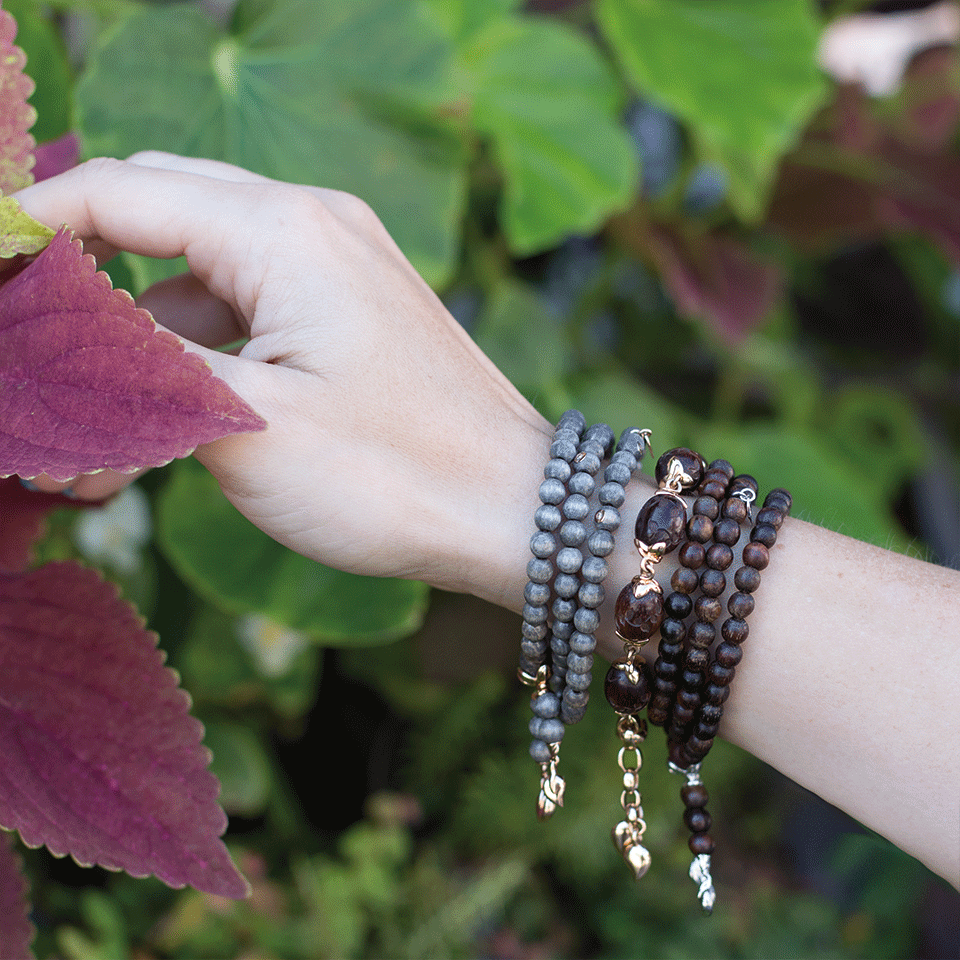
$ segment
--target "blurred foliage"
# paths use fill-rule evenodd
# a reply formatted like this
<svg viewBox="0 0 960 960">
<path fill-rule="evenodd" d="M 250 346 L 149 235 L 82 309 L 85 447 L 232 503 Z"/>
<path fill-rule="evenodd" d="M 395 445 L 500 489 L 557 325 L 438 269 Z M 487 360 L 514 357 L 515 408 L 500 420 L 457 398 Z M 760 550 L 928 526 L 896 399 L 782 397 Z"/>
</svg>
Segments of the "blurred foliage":
<svg viewBox="0 0 960 960">
<path fill-rule="evenodd" d="M 955 563 L 960 545 L 949 520 L 960 457 L 960 228 L 960 62 L 953 47 L 918 53 L 896 93 L 878 98 L 824 77 L 815 49 L 831 15 L 863 4 L 816 5 L 805 0 L 541 0 L 247 0 L 182 4 L 141 0 L 3 0 L 17 18 L 35 82 L 39 141 L 77 129 L 87 156 L 155 148 L 231 161 L 273 177 L 352 190 L 368 201 L 468 332 L 549 419 L 571 404 L 618 429 L 639 419 L 653 428 L 657 449 L 685 442 L 794 490 L 797 515 L 870 541 Z M 241 519 L 198 465 L 184 461 L 139 481 L 151 504 L 154 530 L 132 539 L 120 514 L 101 519 L 107 572 L 150 618 L 204 721 L 232 827 L 228 838 L 255 891 L 243 904 L 26 856 L 36 887 L 37 955 L 73 958 L 180 957 L 906 957 L 917 951 L 920 902 L 938 880 L 884 841 L 855 833 L 837 848 L 822 891 L 790 861 L 773 775 L 740 751 L 720 743 L 711 758 L 720 906 L 709 922 L 698 917 L 681 838 L 679 783 L 668 775 L 657 736 L 644 745 L 644 802 L 656 869 L 634 885 L 606 836 L 618 812 L 617 738 L 604 709 L 592 710 L 563 751 L 570 788 L 564 814 L 540 825 L 533 815 L 535 771 L 526 752 L 526 705 L 507 680 L 517 624 L 480 605 L 429 595 L 423 585 L 346 577 L 290 554 Z M 185 266 L 123 255 L 106 266 L 115 281 L 136 291 Z M 40 557 L 82 556 L 92 550 L 74 515 L 55 516 Z M 487 669 L 471 669 L 466 637 Z"/>
</svg>

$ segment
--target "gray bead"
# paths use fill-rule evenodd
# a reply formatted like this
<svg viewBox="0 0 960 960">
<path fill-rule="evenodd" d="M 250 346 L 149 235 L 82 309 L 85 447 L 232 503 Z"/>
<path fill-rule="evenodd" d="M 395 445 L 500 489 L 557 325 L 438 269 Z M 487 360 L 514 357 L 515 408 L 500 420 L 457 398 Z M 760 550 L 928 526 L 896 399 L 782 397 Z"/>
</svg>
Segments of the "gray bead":
<svg viewBox="0 0 960 960">
<path fill-rule="evenodd" d="M 535 716 L 548 719 L 558 716 L 560 707 L 560 702 L 558 697 L 554 694 L 547 692 L 538 696 L 532 701 L 531 708 Z"/>
<path fill-rule="evenodd" d="M 572 409 L 564 412 L 560 418 L 558 425 L 558 429 L 563 428 L 569 428 L 575 430 L 578 434 L 582 433 L 586 426 L 586 422 L 582 412 Z"/>
<path fill-rule="evenodd" d="M 548 744 L 538 739 L 534 739 L 531 744 L 529 752 L 532 758 L 538 763 L 547 763 L 551 758 L 551 750 Z"/>
<path fill-rule="evenodd" d="M 536 641 L 523 639 L 521 642 L 521 652 L 524 657 L 535 663 L 542 663 L 547 651 L 548 645 L 546 640 Z"/>
<path fill-rule="evenodd" d="M 599 626 L 600 616 L 596 609 L 586 608 L 581 606 L 577 610 L 574 617 L 574 625 L 576 630 L 584 634 L 594 634 Z"/>
<path fill-rule="evenodd" d="M 599 583 L 584 583 L 578 593 L 578 597 L 581 607 L 587 608 L 594 610 L 602 605 L 605 595 L 604 587 Z"/>
<path fill-rule="evenodd" d="M 616 439 L 616 435 L 610 426 L 605 423 L 598 423 L 588 428 L 583 436 L 594 439 L 598 439 L 604 446 L 611 446 Z"/>
<path fill-rule="evenodd" d="M 566 684 L 574 689 L 586 691 L 590 686 L 592 681 L 592 674 L 588 672 L 584 674 L 579 674 L 569 673 L 566 677 Z"/>
<path fill-rule="evenodd" d="M 541 720 L 540 734 L 539 735 L 541 739 L 548 743 L 559 743 L 563 738 L 565 730 L 565 725 L 561 720 L 555 718 Z"/>
<path fill-rule="evenodd" d="M 618 464 L 622 464 L 628 467 L 632 474 L 637 470 L 639 463 L 637 456 L 628 450 L 621 449 L 616 451 L 611 459 L 611 463 Z"/>
<path fill-rule="evenodd" d="M 595 556 L 600 557 L 604 557 L 608 555 L 613 551 L 615 542 L 611 531 L 600 529 L 594 531 L 589 537 L 587 541 L 587 545 L 590 552 Z"/>
<path fill-rule="evenodd" d="M 562 722 L 567 725 L 573 725 L 581 722 L 584 717 L 586 712 L 586 708 L 572 708 L 564 704 L 561 712 Z"/>
<path fill-rule="evenodd" d="M 572 470 L 569 462 L 561 458 L 553 458 L 547 462 L 544 471 L 544 479 L 556 479 L 565 484 L 570 478 Z"/>
<path fill-rule="evenodd" d="M 604 471 L 604 480 L 607 482 L 615 482 L 625 486 L 630 481 L 633 472 L 624 462 L 614 460 L 609 463 Z"/>
<path fill-rule="evenodd" d="M 636 457 L 641 458 L 645 449 L 645 444 L 642 436 L 639 431 L 629 430 L 622 434 L 617 444 L 617 451 L 621 450 L 628 451 Z"/>
<path fill-rule="evenodd" d="M 549 532 L 539 530 L 532 535 L 530 542 L 530 549 L 535 557 L 544 558 L 548 558 L 552 556 L 557 546 L 555 537 Z"/>
<path fill-rule="evenodd" d="M 557 675 L 562 677 L 566 675 L 567 671 L 567 654 L 561 654 L 554 651 L 552 657 L 552 664 L 553 670 Z"/>
<path fill-rule="evenodd" d="M 571 599 L 558 598 L 553 602 L 552 609 L 553 615 L 556 621 L 565 622 L 571 622 L 578 608 L 577 600 Z"/>
<path fill-rule="evenodd" d="M 620 526 L 621 520 L 620 514 L 617 508 L 610 506 L 604 506 L 596 512 L 594 520 L 596 527 L 601 530 L 615 531 Z"/>
<path fill-rule="evenodd" d="M 568 641 L 574 632 L 572 617 L 570 621 L 559 621 L 554 624 L 552 629 L 553 637 L 559 640 Z"/>
<path fill-rule="evenodd" d="M 521 634 L 524 639 L 531 641 L 542 641 L 546 639 L 548 631 L 546 623 L 534 624 L 524 621 L 521 626 Z"/>
<path fill-rule="evenodd" d="M 572 439 L 560 438 L 553 441 L 550 447 L 550 454 L 551 458 L 557 458 L 569 462 L 573 460 L 578 450 L 578 445 L 577 441 Z"/>
<path fill-rule="evenodd" d="M 567 573 L 559 573 L 554 582 L 554 592 L 559 596 L 565 599 L 570 599 L 577 595 L 580 587 L 580 581 L 578 577 Z M 528 565 L 528 574 L 529 572 L 529 563 Z"/>
<path fill-rule="evenodd" d="M 567 485 L 568 490 L 570 494 L 577 494 L 589 498 L 593 493 L 596 485 L 594 477 L 587 473 L 581 471 L 577 471 L 572 474 Z"/>
<path fill-rule="evenodd" d="M 524 598 L 526 602 L 535 605 L 545 605 L 549 600 L 551 593 L 549 585 L 547 584 L 528 582 L 524 590 Z"/>
<path fill-rule="evenodd" d="M 554 635 L 550 642 L 550 649 L 555 658 L 560 658 L 559 666 L 566 668 L 566 657 L 569 652 L 569 645 L 566 640 L 559 638 Z"/>
<path fill-rule="evenodd" d="M 583 556 L 580 550 L 574 547 L 563 547 L 558 552 L 556 558 L 556 565 L 559 571 L 566 574 L 573 574 L 580 570 L 583 560 Z"/>
<path fill-rule="evenodd" d="M 534 738 L 542 739 L 540 731 L 542 725 L 544 721 L 544 719 L 538 716 L 532 716 L 528 723 L 528 729 Z"/>
<path fill-rule="evenodd" d="M 603 460 L 605 453 L 604 445 L 599 441 L 588 437 L 581 442 L 578 449 L 579 452 L 586 452 L 594 455 Z"/>
<path fill-rule="evenodd" d="M 598 496 L 599 502 L 604 505 L 610 505 L 614 507 L 620 507 L 623 503 L 625 499 L 625 494 L 624 487 L 619 483 L 611 481 L 603 484 L 600 489 Z"/>
<path fill-rule="evenodd" d="M 527 623 L 535 625 L 540 624 L 546 624 L 548 616 L 548 608 L 545 606 L 536 606 L 529 604 L 524 604 L 522 610 L 522 617 Z"/>
<path fill-rule="evenodd" d="M 543 531 L 553 531 L 557 529 L 563 521 L 563 516 L 558 506 L 554 505 L 545 504 L 537 508 L 534 517 L 535 522 L 538 528 Z"/>
<path fill-rule="evenodd" d="M 574 466 L 579 470 L 594 475 L 598 472 L 601 464 L 600 457 L 596 453 L 580 450 L 573 459 Z"/>
<path fill-rule="evenodd" d="M 552 478 L 544 480 L 540 485 L 539 490 L 539 497 L 544 504 L 549 504 L 558 505 L 564 502 L 567 496 L 566 489 L 563 483 L 558 480 Z"/>
<path fill-rule="evenodd" d="M 586 518 L 589 512 L 589 504 L 585 496 L 581 494 L 572 494 L 563 501 L 562 512 L 567 519 L 582 520 Z"/>
<path fill-rule="evenodd" d="M 583 674 L 592 670 L 593 662 L 593 656 L 589 654 L 585 655 L 580 655 L 573 653 L 569 653 L 567 662 L 568 676 L 571 674 Z"/>
<path fill-rule="evenodd" d="M 569 639 L 569 651 L 571 653 L 583 656 L 593 653 L 596 647 L 596 643 L 594 637 L 575 630 Z"/>
<path fill-rule="evenodd" d="M 550 690 L 559 695 L 563 692 L 565 681 L 565 670 L 561 671 L 555 669 L 549 682 L 549 686 Z"/>
<path fill-rule="evenodd" d="M 553 565 L 549 560 L 538 558 L 532 558 L 527 565 L 526 571 L 529 580 L 535 583 L 545 584 L 549 583 L 552 578 L 554 573 Z"/>
<path fill-rule="evenodd" d="M 582 691 L 567 687 L 564 691 L 562 697 L 563 704 L 574 709 L 585 709 L 589 700 L 589 692 L 585 690 Z"/>
<path fill-rule="evenodd" d="M 586 527 L 582 521 L 576 520 L 569 520 L 564 522 L 559 531 L 559 536 L 560 540 L 565 546 L 578 547 L 583 544 L 587 537 L 587 532 Z"/>
<path fill-rule="evenodd" d="M 589 556 L 584 559 L 582 567 L 581 574 L 584 580 L 589 583 L 601 583 L 607 575 L 608 571 L 608 567 L 606 561 L 600 557 L 594 556 Z"/>
</svg>

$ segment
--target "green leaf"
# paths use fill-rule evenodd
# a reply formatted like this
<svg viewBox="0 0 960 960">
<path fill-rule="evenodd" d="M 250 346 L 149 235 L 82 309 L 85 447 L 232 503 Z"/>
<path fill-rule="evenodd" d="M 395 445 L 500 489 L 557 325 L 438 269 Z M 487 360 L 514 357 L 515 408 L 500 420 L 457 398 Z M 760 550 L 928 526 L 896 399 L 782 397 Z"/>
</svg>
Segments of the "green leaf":
<svg viewBox="0 0 960 960">
<path fill-rule="evenodd" d="M 7 258 L 20 254 L 35 254 L 46 248 L 56 234 L 55 231 L 38 222 L 24 212 L 17 201 L 12 197 L 0 197 L 0 257 Z"/>
<path fill-rule="evenodd" d="M 419 627 L 427 604 L 428 588 L 419 582 L 355 576 L 324 567 L 276 543 L 247 520 L 223 496 L 214 478 L 194 461 L 177 462 L 158 500 L 157 539 L 165 555 L 181 577 L 202 595 L 226 611 L 234 613 L 261 613 L 278 623 L 306 632 L 326 643 L 347 645 L 380 643 L 408 635 Z"/>
<path fill-rule="evenodd" d="M 515 17 L 494 19 L 461 50 L 461 65 L 472 101 L 472 121 L 479 133 L 490 138 L 505 179 L 500 218 L 513 253 L 525 255 L 550 247 L 565 236 L 577 233 L 592 234 L 614 212 L 627 207 L 635 191 L 638 175 L 635 151 L 619 119 L 624 94 L 595 48 L 570 27 L 544 18 Z"/>
<path fill-rule="evenodd" d="M 268 801 L 271 787 L 271 765 L 260 737 L 252 730 L 239 724 L 218 722 L 205 724 L 204 744 L 213 754 L 210 768 L 220 782 L 221 790 L 219 801 L 228 813 L 249 817 L 256 816 L 262 813 Z"/>
<path fill-rule="evenodd" d="M 688 124 L 704 155 L 722 164 L 730 177 L 730 198 L 741 217 L 759 219 L 778 161 L 795 142 L 801 130 L 827 94 L 827 86 L 815 63 L 819 29 L 810 0 L 613 0 L 598 0 L 597 13 L 600 26 L 625 72 L 641 94 L 670 109 Z"/>
<path fill-rule="evenodd" d="M 433 284 L 443 283 L 454 267 L 465 188 L 465 167 L 461 141 L 449 132 L 441 104 L 456 95 L 448 76 L 448 44 L 415 4 L 373 0 L 343 4 L 330 0 L 288 0 L 270 5 L 246 0 L 237 12 L 238 32 L 224 33 L 193 5 L 150 7 L 127 19 L 93 55 L 75 93 L 83 143 L 87 153 L 123 156 L 136 150 L 152 148 L 224 160 L 280 180 L 333 187 L 359 195 L 371 205 L 420 272 Z"/>
</svg>

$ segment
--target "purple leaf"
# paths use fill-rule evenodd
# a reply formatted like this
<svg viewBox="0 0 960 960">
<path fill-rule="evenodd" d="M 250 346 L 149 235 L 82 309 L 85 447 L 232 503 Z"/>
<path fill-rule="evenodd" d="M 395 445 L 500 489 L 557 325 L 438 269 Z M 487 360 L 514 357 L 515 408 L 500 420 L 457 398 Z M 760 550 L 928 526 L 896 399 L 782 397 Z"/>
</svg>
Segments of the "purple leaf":
<svg viewBox="0 0 960 960">
<path fill-rule="evenodd" d="M 80 150 L 80 144 L 77 135 L 73 133 L 68 133 L 55 140 L 45 142 L 35 147 L 34 154 L 36 163 L 32 171 L 35 181 L 39 182 L 66 171 L 79 164 Z"/>
<path fill-rule="evenodd" d="M 49 564 L 24 574 L 0 574 L 0 826 L 17 829 L 28 846 L 46 845 L 56 856 L 69 854 L 82 864 L 125 870 L 136 877 L 154 874 L 173 887 L 188 885 L 232 899 L 245 896 L 249 890 L 220 839 L 227 819 L 216 800 L 220 786 L 207 768 L 210 753 L 201 744 L 203 726 L 188 714 L 189 698 L 177 685 L 176 674 L 163 666 L 164 656 L 131 607 L 118 598 L 116 589 L 90 570 L 69 562 Z"/>
<path fill-rule="evenodd" d="M 22 72 L 27 59 L 23 51 L 13 43 L 17 30 L 16 20 L 9 12 L 0 9 L 0 191 L 7 194 L 33 183 L 30 170 L 33 164 L 32 152 L 35 142 L 29 131 L 36 119 L 36 110 L 25 101 L 34 91 L 33 81 Z"/>
<path fill-rule="evenodd" d="M 108 468 L 126 473 L 188 455 L 198 445 L 232 433 L 262 429 L 266 423 L 212 373 L 208 364 L 196 354 L 186 353 L 179 338 L 157 328 L 148 312 L 137 308 L 129 294 L 112 288 L 108 275 L 97 272 L 93 257 L 82 254 L 82 245 L 63 227 L 45 250 L 0 289 L 0 477 L 16 473 L 29 479 L 43 472 L 60 481 Z"/>
<path fill-rule="evenodd" d="M 34 934 L 34 929 L 28 918 L 27 898 L 28 884 L 21 867 L 20 857 L 14 849 L 12 835 L 8 834 L 0 838 L 0 955 L 7 960 L 17 960 L 34 957 L 30 947 Z"/>
<path fill-rule="evenodd" d="M 15 572 L 25 569 L 32 561 L 34 545 L 43 534 L 44 520 L 49 512 L 59 507 L 70 506 L 75 507 L 81 504 L 60 494 L 50 494 L 25 490 L 16 478 L 0 479 L 0 570 Z"/>
</svg>

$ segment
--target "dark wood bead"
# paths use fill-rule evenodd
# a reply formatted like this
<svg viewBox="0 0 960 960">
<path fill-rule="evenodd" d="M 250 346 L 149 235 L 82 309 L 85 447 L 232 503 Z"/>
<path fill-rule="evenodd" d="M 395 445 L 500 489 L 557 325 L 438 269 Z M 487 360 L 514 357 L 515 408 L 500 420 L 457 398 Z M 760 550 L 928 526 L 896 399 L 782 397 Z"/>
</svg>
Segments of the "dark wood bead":
<svg viewBox="0 0 960 960">
<path fill-rule="evenodd" d="M 682 801 L 687 808 L 705 808 L 709 801 L 709 796 L 706 787 L 702 784 L 687 784 L 681 788 L 680 795 Z"/>
<path fill-rule="evenodd" d="M 649 546 L 662 543 L 667 554 L 683 542 L 686 523 L 686 508 L 684 503 L 675 497 L 667 494 L 656 494 L 645 503 L 638 514 L 635 526 L 635 538 Z"/>
<path fill-rule="evenodd" d="M 668 757 L 669 761 L 685 769 L 688 764 L 683 758 L 683 743 L 675 739 L 668 740 Z"/>
<path fill-rule="evenodd" d="M 679 643 L 683 641 L 686 631 L 686 627 L 682 620 L 667 616 L 666 615 L 660 627 L 661 641 L 667 643 Z"/>
<path fill-rule="evenodd" d="M 618 661 L 612 664 L 606 675 L 604 686 L 604 692 L 608 702 L 617 713 L 629 715 L 637 713 L 647 706 L 651 697 L 651 684 L 650 669 L 643 659 L 632 662 L 626 661 Z"/>
<path fill-rule="evenodd" d="M 713 740 L 718 733 L 719 723 L 705 723 L 701 717 L 695 724 L 693 736 L 701 740 Z"/>
<path fill-rule="evenodd" d="M 747 593 L 752 593 L 759 587 L 761 580 L 759 571 L 754 568 L 747 566 L 743 566 L 737 570 L 734 579 L 735 586 L 740 591 Z"/>
<path fill-rule="evenodd" d="M 647 718 L 650 723 L 659 726 L 664 726 L 667 722 L 669 718 L 669 709 L 672 701 L 668 698 L 654 696 L 651 700 L 651 702 L 647 709 Z"/>
<path fill-rule="evenodd" d="M 741 531 L 740 526 L 736 521 L 729 519 L 723 519 L 714 524 L 713 537 L 716 543 L 720 543 L 732 546 L 736 544 L 739 540 Z"/>
<path fill-rule="evenodd" d="M 765 507 L 756 514 L 755 524 L 767 523 L 779 530 L 782 525 L 784 518 L 784 514 L 779 510 L 772 507 Z"/>
<path fill-rule="evenodd" d="M 705 809 L 696 807 L 691 807 L 684 810 L 683 820 L 692 833 L 702 834 L 707 832 L 712 824 L 712 819 L 709 813 Z"/>
<path fill-rule="evenodd" d="M 775 545 L 777 538 L 777 529 L 770 524 L 765 523 L 756 525 L 751 531 L 750 536 L 751 542 L 758 542 L 769 548 Z"/>
<path fill-rule="evenodd" d="M 712 748 L 713 742 L 713 738 L 703 739 L 692 736 L 685 743 L 685 758 L 689 764 L 701 761 L 709 752 Z"/>
<path fill-rule="evenodd" d="M 742 619 L 734 617 L 730 617 L 721 625 L 721 634 L 725 641 L 736 644 L 741 644 L 746 640 L 749 634 L 749 627 L 746 621 Z"/>
<path fill-rule="evenodd" d="M 729 568 L 733 561 L 733 551 L 728 545 L 715 543 L 708 548 L 706 555 L 706 562 L 709 568 L 720 570 L 725 570 Z"/>
<path fill-rule="evenodd" d="M 710 665 L 708 672 L 708 676 L 711 684 L 728 686 L 732 681 L 736 670 L 732 667 L 727 667 L 715 662 Z"/>
<path fill-rule="evenodd" d="M 675 683 L 679 673 L 679 663 L 670 661 L 658 657 L 656 664 L 656 674 L 664 679 Z"/>
<path fill-rule="evenodd" d="M 727 583 L 725 574 L 721 571 L 709 568 L 700 575 L 699 584 L 702 593 L 708 597 L 720 597 L 726 589 Z"/>
<path fill-rule="evenodd" d="M 703 648 L 710 648 L 716 637 L 716 631 L 713 624 L 700 621 L 696 621 L 690 627 L 687 638 L 690 645 L 694 647 Z"/>
<path fill-rule="evenodd" d="M 662 639 L 657 651 L 660 657 L 671 662 L 678 662 L 682 654 L 683 648 L 680 642 L 673 641 L 667 642 Z"/>
<path fill-rule="evenodd" d="M 776 505 L 783 505 L 784 512 L 788 513 L 791 510 L 793 501 L 791 494 L 786 490 L 782 488 L 775 488 L 768 493 L 764 500 L 764 507 Z"/>
<path fill-rule="evenodd" d="M 690 540 L 698 543 L 705 544 L 709 542 L 714 536 L 714 522 L 706 516 L 695 515 L 690 518 L 687 524 L 687 534 Z"/>
<path fill-rule="evenodd" d="M 703 684 L 704 676 L 702 672 L 695 669 L 690 669 L 685 667 L 681 673 L 680 680 L 683 689 L 692 690 L 696 690 Z"/>
<path fill-rule="evenodd" d="M 729 695 L 729 686 L 712 683 L 708 683 L 705 687 L 702 693 L 702 697 L 705 704 L 710 704 L 719 706 L 726 702 Z"/>
<path fill-rule="evenodd" d="M 681 548 L 678 555 L 679 562 L 683 566 L 695 570 L 702 566 L 704 562 L 706 554 L 705 547 L 700 543 L 693 541 L 687 541 Z"/>
<path fill-rule="evenodd" d="M 664 601 L 664 608 L 665 612 L 669 617 L 682 620 L 689 616 L 693 608 L 693 602 L 690 596 L 683 593 L 675 592 L 668 595 Z"/>
<path fill-rule="evenodd" d="M 674 572 L 671 579 L 671 585 L 674 590 L 687 594 L 693 594 L 699 585 L 699 578 L 696 571 L 680 565 Z"/>
<path fill-rule="evenodd" d="M 709 704 L 705 703 L 701 708 L 700 715 L 700 720 L 705 723 L 713 725 L 718 725 L 722 715 L 722 707 L 715 704 Z"/>
<path fill-rule="evenodd" d="M 694 607 L 694 611 L 699 619 L 706 622 L 714 622 L 720 617 L 723 608 L 720 600 L 714 597 L 706 596 L 701 596 L 697 598 Z"/>
<path fill-rule="evenodd" d="M 728 601 L 727 608 L 729 613 L 735 618 L 744 619 L 750 615 L 754 610 L 755 604 L 754 598 L 748 593 L 743 593 L 738 591 L 732 594 Z"/>
<path fill-rule="evenodd" d="M 709 855 L 713 853 L 715 849 L 715 844 L 711 836 L 707 833 L 693 833 L 688 841 L 688 846 L 691 852 L 696 856 L 704 854 Z"/>
<path fill-rule="evenodd" d="M 699 488 L 699 492 L 704 496 L 708 496 L 718 501 L 722 500 L 725 496 L 727 491 L 727 483 L 725 479 L 711 479 L 707 478 L 702 482 Z"/>
<path fill-rule="evenodd" d="M 685 665 L 688 669 L 700 671 L 705 671 L 709 664 L 710 660 L 709 649 L 703 648 L 693 647 L 686 651 Z"/>
<path fill-rule="evenodd" d="M 732 479 L 735 475 L 735 471 L 732 465 L 727 460 L 720 458 L 712 461 L 708 466 L 709 472 L 716 472 L 720 474 L 728 481 Z"/>
<path fill-rule="evenodd" d="M 725 500 L 722 509 L 721 514 L 724 519 L 729 519 L 739 524 L 743 523 L 747 520 L 748 514 L 748 508 L 746 503 L 738 497 L 730 497 Z"/>
<path fill-rule="evenodd" d="M 653 696 L 659 696 L 668 697 L 671 702 L 676 693 L 676 683 L 667 680 L 655 674 L 653 685 Z"/>
<path fill-rule="evenodd" d="M 692 508 L 692 514 L 706 517 L 712 520 L 716 520 L 720 514 L 720 506 L 717 500 L 712 497 L 706 496 L 700 496 L 695 501 Z"/>
<path fill-rule="evenodd" d="M 750 542 L 744 548 L 742 558 L 744 564 L 757 570 L 763 570 L 769 565 L 769 549 L 761 543 L 755 542 Z"/>
<path fill-rule="evenodd" d="M 695 714 L 695 708 L 688 708 L 676 703 L 673 710 L 672 722 L 684 726 L 693 721 Z"/>
<path fill-rule="evenodd" d="M 742 648 L 736 643 L 723 642 L 717 647 L 716 654 L 716 662 L 725 667 L 736 667 L 742 659 Z"/>
<path fill-rule="evenodd" d="M 684 489 L 695 489 L 701 482 L 706 466 L 702 456 L 691 449 L 679 447 L 666 451 L 658 460 L 655 470 L 655 476 L 658 484 L 662 484 L 668 475 L 670 462 L 675 458 L 679 460 L 684 471 L 690 478 L 690 485 L 684 484 Z"/>
<path fill-rule="evenodd" d="M 633 583 L 629 583 L 623 588 L 617 599 L 615 609 L 615 620 L 617 633 L 625 640 L 647 640 L 656 633 L 663 619 L 664 607 L 663 596 L 659 589 L 648 589 L 638 597 Z"/>
<path fill-rule="evenodd" d="M 758 484 L 755 478 L 748 474 L 742 474 L 733 478 L 729 487 L 728 496 L 734 496 L 745 490 L 750 490 L 756 495 L 759 489 Z"/>
<path fill-rule="evenodd" d="M 677 694 L 677 704 L 687 709 L 695 711 L 700 705 L 700 698 L 698 690 L 680 689 Z"/>
</svg>

